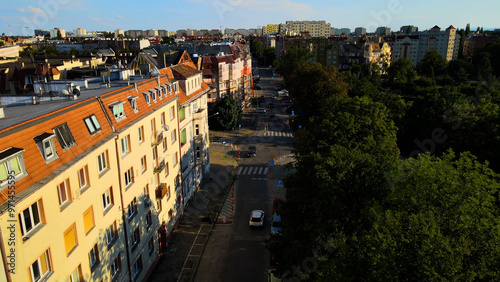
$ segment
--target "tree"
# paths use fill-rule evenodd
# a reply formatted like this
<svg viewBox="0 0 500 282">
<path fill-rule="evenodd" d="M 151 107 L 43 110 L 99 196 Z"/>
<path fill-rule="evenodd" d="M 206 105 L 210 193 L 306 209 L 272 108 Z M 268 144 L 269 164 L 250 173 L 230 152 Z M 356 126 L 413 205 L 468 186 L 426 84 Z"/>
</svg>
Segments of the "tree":
<svg viewBox="0 0 500 282">
<path fill-rule="evenodd" d="M 103 37 L 106 38 L 114 38 L 114 33 L 112 32 L 103 32 Z"/>
<path fill-rule="evenodd" d="M 458 84 L 466 82 L 470 76 L 472 72 L 472 64 L 464 60 L 458 60 L 453 60 L 448 63 L 446 71 L 449 76 Z"/>
<path fill-rule="evenodd" d="M 261 61 L 262 57 L 263 59 L 264 51 L 264 45 L 261 40 L 255 39 L 254 39 L 251 44 L 251 52 L 252 56 L 256 58 L 257 60 Z"/>
<path fill-rule="evenodd" d="M 280 74 L 284 77 L 285 83 L 289 84 L 290 80 L 290 75 L 297 69 L 308 64 L 309 64 L 309 60 L 311 56 L 309 49 L 301 49 L 296 46 L 294 46 L 279 58 L 280 59 L 277 64 L 277 69 Z"/>
<path fill-rule="evenodd" d="M 420 75 L 423 75 L 431 78 L 435 78 L 435 76 L 439 76 L 443 75 L 446 69 L 447 64 L 446 59 L 435 49 L 431 49 L 433 50 L 428 51 L 418 65 L 417 69 Z"/>
<path fill-rule="evenodd" d="M 70 54 L 69 52 L 70 55 L 75 55 L 75 56 L 79 54 L 79 53 L 73 46 L 70 50 Z"/>
<path fill-rule="evenodd" d="M 317 270 L 322 281 L 356 280 L 361 281 L 459 281 L 496 280 L 500 274 L 496 263 L 500 255 L 500 234 L 496 231 L 500 228 L 498 198 L 500 184 L 498 175 L 493 172 L 484 164 L 479 163 L 471 154 L 463 153 L 458 159 L 452 151 L 442 157 L 421 155 L 416 159 L 398 161 L 398 165 L 387 177 L 392 189 L 385 205 L 374 204 L 370 211 L 371 216 L 374 220 L 370 229 L 355 236 L 344 236 L 333 239 L 338 251 L 326 262 L 320 265 Z"/>
<path fill-rule="evenodd" d="M 63 38 L 61 33 L 60 30 L 57 30 L 57 40 L 62 40 Z"/>
<path fill-rule="evenodd" d="M 395 84 L 395 86 L 403 87 L 407 84 L 414 82 L 417 77 L 417 75 L 413 68 L 413 64 L 411 60 L 407 59 L 401 58 L 390 66 L 388 70 L 388 76 L 390 81 Z"/>
<path fill-rule="evenodd" d="M 388 193 L 384 178 L 384 171 L 390 169 L 397 160 L 399 154 L 396 144 L 396 129 L 388 116 L 388 111 L 382 104 L 373 102 L 367 97 L 360 98 L 339 97 L 330 100 L 321 115 L 312 119 L 307 128 L 298 132 L 294 150 L 296 160 L 294 167 L 296 171 L 285 178 L 285 185 L 287 189 L 287 199 L 282 208 L 283 219 L 287 224 L 276 244 L 278 249 L 283 252 L 283 261 L 277 269 L 289 278 L 295 274 L 285 272 L 295 265 L 302 265 L 303 260 L 314 255 L 315 250 L 322 247 L 322 241 L 328 241 L 331 234 L 342 231 L 346 234 L 353 234 L 370 226 L 370 220 L 367 213 L 373 202 L 383 200 Z"/>
<path fill-rule="evenodd" d="M 267 47 L 269 48 L 265 48 L 263 54 L 263 59 L 264 65 L 273 65 L 274 61 L 276 60 L 275 47 Z"/>
<path fill-rule="evenodd" d="M 214 112 L 218 112 L 218 115 L 214 117 L 216 122 L 214 124 L 216 128 L 220 129 L 224 129 L 233 128 L 237 126 L 242 117 L 242 110 L 235 100 L 229 96 L 226 96 L 216 103 Z"/>
<path fill-rule="evenodd" d="M 287 85 L 288 90 L 293 94 L 294 99 L 298 100 L 301 107 L 307 117 L 316 116 L 321 113 L 329 100 L 337 96 L 346 96 L 348 86 L 343 80 L 342 76 L 336 68 L 332 67 L 324 67 L 318 63 L 305 65 L 295 70 L 291 76 Z"/>
<path fill-rule="evenodd" d="M 165 36 L 163 37 L 162 38 L 162 44 L 174 44 L 175 42 L 175 41 L 174 37 Z"/>
</svg>

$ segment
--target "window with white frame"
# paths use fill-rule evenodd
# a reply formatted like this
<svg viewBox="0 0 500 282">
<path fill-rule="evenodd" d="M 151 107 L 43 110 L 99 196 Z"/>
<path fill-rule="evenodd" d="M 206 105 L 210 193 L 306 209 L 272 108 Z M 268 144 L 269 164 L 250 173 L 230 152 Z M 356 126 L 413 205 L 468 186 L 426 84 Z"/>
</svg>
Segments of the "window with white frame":
<svg viewBox="0 0 500 282">
<path fill-rule="evenodd" d="M 129 97 L 128 98 L 129 102 L 133 110 L 133 111 L 137 113 L 139 110 L 137 105 L 137 101 L 138 97 L 136 96 L 131 96 Z"/>
<path fill-rule="evenodd" d="M 117 229 L 116 220 L 114 223 L 109 226 L 106 230 L 106 241 L 107 245 L 109 245 L 113 243 L 113 242 L 117 237 Z"/>
<path fill-rule="evenodd" d="M 137 201 L 135 197 L 129 204 L 128 206 L 127 215 L 128 215 L 128 219 L 130 219 L 136 215 L 137 213 Z"/>
<path fill-rule="evenodd" d="M 117 122 L 122 120 L 126 117 L 123 106 L 124 102 L 117 101 L 109 105 L 109 106 L 112 111 L 115 118 Z"/>
<path fill-rule="evenodd" d="M 53 130 L 63 150 L 67 150 L 77 144 L 76 143 L 66 122 L 54 128 Z"/>
<path fill-rule="evenodd" d="M 175 117 L 175 106 L 172 106 L 169 108 L 170 118 L 172 121 Z"/>
<path fill-rule="evenodd" d="M 151 103 L 151 98 L 149 93 L 148 92 L 144 92 L 143 95 L 145 99 L 145 100 L 149 106 Z"/>
<path fill-rule="evenodd" d="M 17 181 L 22 178 L 28 175 L 25 168 L 24 163 L 23 154 L 24 150 L 17 148 L 10 148 L 1 152 L 0 153 L 0 188 L 6 188 L 13 181 Z"/>
<path fill-rule="evenodd" d="M 89 259 L 89 263 L 91 271 L 93 271 L 99 262 L 99 252 L 97 243 L 96 243 L 89 252 L 88 255 Z"/>
<path fill-rule="evenodd" d="M 101 127 L 95 115 L 94 114 L 90 116 L 85 118 L 84 117 L 84 121 L 90 134 L 92 135 L 100 131 L 101 129 Z"/>
<path fill-rule="evenodd" d="M 147 165 L 146 156 L 144 155 L 141 159 L 141 165 L 142 173 L 144 173 L 147 169 Z"/>
<path fill-rule="evenodd" d="M 41 203 L 41 200 L 39 200 L 18 214 L 18 218 L 20 223 L 21 234 L 24 238 L 26 235 L 40 224 L 42 223 L 42 219 L 41 212 L 39 207 L 39 203 Z"/>
<path fill-rule="evenodd" d="M 172 144 L 175 143 L 176 139 L 176 130 L 174 130 L 176 129 L 172 130 L 171 135 Z"/>
<path fill-rule="evenodd" d="M 48 249 L 42 253 L 31 265 L 29 269 L 29 271 L 30 281 L 34 282 L 41 281 L 44 277 L 48 276 L 50 272 L 52 272 L 51 258 L 49 249 Z"/>
<path fill-rule="evenodd" d="M 69 183 L 69 179 L 67 179 L 61 183 L 58 186 L 57 184 L 57 188 L 59 200 L 60 207 L 61 206 L 72 200 L 71 196 L 71 191 Z"/>
<path fill-rule="evenodd" d="M 70 278 L 70 282 L 79 282 L 83 281 L 82 273 L 81 269 L 81 265 L 80 265 L 71 273 Z"/>
<path fill-rule="evenodd" d="M 121 146 L 121 150 L 122 156 L 126 155 L 126 154 L 130 153 L 130 136 L 128 135 L 124 137 L 120 140 Z"/>
<path fill-rule="evenodd" d="M 124 182 L 126 187 L 127 187 L 133 183 L 133 168 L 131 168 L 125 172 L 124 175 Z"/>
<path fill-rule="evenodd" d="M 35 141 L 40 150 L 41 153 L 46 163 L 48 163 L 58 158 L 58 156 L 56 152 L 54 140 L 55 135 L 50 133 L 44 133 L 34 137 Z"/>
<path fill-rule="evenodd" d="M 176 166 L 178 162 L 178 155 L 176 151 L 175 154 L 173 156 L 173 165 Z"/>
<path fill-rule="evenodd" d="M 145 138 L 144 140 L 144 128 L 145 127 L 141 126 L 138 129 L 139 139 L 139 143 L 140 145 L 143 141 L 144 143 Z"/>
<path fill-rule="evenodd" d="M 98 168 L 98 173 L 102 173 L 103 171 L 109 167 L 108 162 L 108 152 L 106 149 L 106 151 L 97 156 Z"/>
<path fill-rule="evenodd" d="M 78 177 L 80 190 L 84 189 L 90 186 L 89 179 L 88 171 L 88 167 L 86 164 L 85 166 L 81 168 L 78 172 Z"/>
<path fill-rule="evenodd" d="M 121 261 L 120 254 L 118 254 L 114 260 L 112 262 L 110 266 L 110 275 L 113 279 L 118 274 L 121 269 Z"/>
<path fill-rule="evenodd" d="M 156 91 L 152 90 L 150 90 L 150 94 L 153 101 L 155 104 L 157 101 L 157 95 Z"/>
<path fill-rule="evenodd" d="M 102 194 L 101 199 L 102 197 L 102 202 L 103 210 L 106 211 L 113 203 L 112 191 L 111 188 L 109 188 Z"/>
</svg>

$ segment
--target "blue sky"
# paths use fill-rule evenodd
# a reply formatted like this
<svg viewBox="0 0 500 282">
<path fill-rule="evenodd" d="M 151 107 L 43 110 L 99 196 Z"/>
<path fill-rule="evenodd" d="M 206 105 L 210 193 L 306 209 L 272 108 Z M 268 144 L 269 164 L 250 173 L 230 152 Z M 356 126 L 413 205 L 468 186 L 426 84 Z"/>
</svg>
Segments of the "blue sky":
<svg viewBox="0 0 500 282">
<path fill-rule="evenodd" d="M 353 29 L 359 26 L 366 27 L 369 33 L 379 26 L 390 26 L 393 31 L 404 25 L 418 26 L 421 31 L 437 25 L 444 29 L 453 24 L 457 28 L 464 28 L 468 22 L 472 28 L 479 26 L 486 28 L 500 28 L 500 20 L 498 16 L 500 9 L 500 0 L 467 1 L 459 0 L 452 1 L 448 0 L 361 0 L 343 1 L 311 0 L 150 0 L 20 0 L 14 1 L 10 0 L 0 2 L 0 32 L 9 35 L 9 24 L 12 35 L 26 35 L 26 26 L 31 36 L 35 28 L 47 30 L 57 27 L 70 31 L 80 27 L 89 31 L 112 31 L 118 29 L 163 29 L 171 31 L 190 28 L 195 29 L 254 28 L 270 24 L 284 23 L 288 20 L 324 20 L 330 23 L 332 27 L 347 27 Z"/>
</svg>

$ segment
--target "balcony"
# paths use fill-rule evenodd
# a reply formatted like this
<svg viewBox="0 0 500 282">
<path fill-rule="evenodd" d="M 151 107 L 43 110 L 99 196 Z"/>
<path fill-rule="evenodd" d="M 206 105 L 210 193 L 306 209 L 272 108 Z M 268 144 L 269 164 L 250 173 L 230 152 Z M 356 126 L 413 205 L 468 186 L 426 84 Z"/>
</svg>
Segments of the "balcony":
<svg viewBox="0 0 500 282">
<path fill-rule="evenodd" d="M 198 120 L 201 119 L 206 116 L 206 112 L 205 110 L 207 109 L 203 108 L 199 108 L 195 113 L 194 111 L 193 118 L 194 120 Z"/>
<path fill-rule="evenodd" d="M 161 184 L 157 186 L 155 191 L 157 200 L 158 199 L 162 199 L 166 195 L 168 191 L 168 187 L 166 183 L 159 183 Z"/>
<path fill-rule="evenodd" d="M 160 158 L 159 162 L 158 163 L 155 167 L 154 169 L 154 173 L 158 173 L 162 172 L 165 167 L 165 160 L 164 158 Z"/>
<path fill-rule="evenodd" d="M 151 146 L 154 147 L 160 144 L 163 140 L 163 132 L 159 133 L 156 133 L 152 134 L 151 139 Z"/>
</svg>

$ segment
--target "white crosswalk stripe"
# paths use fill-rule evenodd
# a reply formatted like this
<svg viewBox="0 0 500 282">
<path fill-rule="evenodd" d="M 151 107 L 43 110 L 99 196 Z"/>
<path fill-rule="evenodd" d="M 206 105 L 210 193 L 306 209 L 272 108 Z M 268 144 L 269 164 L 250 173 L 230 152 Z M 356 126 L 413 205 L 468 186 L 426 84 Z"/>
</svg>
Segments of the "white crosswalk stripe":
<svg viewBox="0 0 500 282">
<path fill-rule="evenodd" d="M 267 131 L 263 133 L 263 136 L 268 136 L 285 137 L 293 137 L 293 134 L 290 132 L 273 131 Z"/>
<path fill-rule="evenodd" d="M 251 166 L 242 166 L 237 169 L 236 175 L 266 175 L 268 171 L 268 167 L 266 166 L 259 166 L 255 167 Z"/>
</svg>

